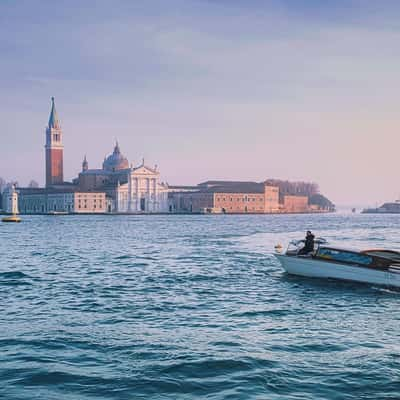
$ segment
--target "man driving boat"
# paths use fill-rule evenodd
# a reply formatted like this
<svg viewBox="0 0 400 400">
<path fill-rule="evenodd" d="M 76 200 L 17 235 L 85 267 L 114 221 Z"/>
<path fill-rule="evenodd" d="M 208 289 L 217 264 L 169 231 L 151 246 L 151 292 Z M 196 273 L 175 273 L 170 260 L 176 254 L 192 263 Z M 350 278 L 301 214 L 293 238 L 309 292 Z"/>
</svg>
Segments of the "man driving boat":
<svg viewBox="0 0 400 400">
<path fill-rule="evenodd" d="M 303 248 L 298 252 L 298 255 L 307 255 L 312 252 L 314 251 L 314 241 L 315 237 L 312 233 L 311 231 L 307 231 L 306 234 L 305 240 L 305 244 Z"/>
</svg>

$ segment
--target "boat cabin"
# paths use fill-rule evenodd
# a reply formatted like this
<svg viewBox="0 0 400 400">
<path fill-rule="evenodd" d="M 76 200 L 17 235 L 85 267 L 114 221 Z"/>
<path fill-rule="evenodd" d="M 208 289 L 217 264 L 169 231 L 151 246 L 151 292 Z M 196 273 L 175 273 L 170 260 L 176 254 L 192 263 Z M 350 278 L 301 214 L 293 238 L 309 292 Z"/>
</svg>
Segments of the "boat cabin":
<svg viewBox="0 0 400 400">
<path fill-rule="evenodd" d="M 378 250 L 369 250 L 358 252 L 357 251 L 345 250 L 331 247 L 319 246 L 312 258 L 323 260 L 325 261 L 351 265 L 385 270 L 391 267 L 400 266 L 400 253 L 394 251 Z"/>
</svg>

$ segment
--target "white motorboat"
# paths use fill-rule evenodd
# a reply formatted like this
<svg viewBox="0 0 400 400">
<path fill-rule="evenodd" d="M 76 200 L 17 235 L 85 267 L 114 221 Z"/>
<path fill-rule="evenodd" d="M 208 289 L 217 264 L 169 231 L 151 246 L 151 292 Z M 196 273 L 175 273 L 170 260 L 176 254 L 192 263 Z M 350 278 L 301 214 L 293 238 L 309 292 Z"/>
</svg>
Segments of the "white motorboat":
<svg viewBox="0 0 400 400">
<path fill-rule="evenodd" d="M 303 241 L 292 241 L 284 254 L 282 251 L 282 246 L 275 246 L 276 251 L 275 256 L 277 257 L 285 271 L 291 274 L 309 277 L 322 278 L 328 278 L 367 283 L 396 287 L 400 287 L 400 252 L 390 250 L 372 249 L 373 250 L 357 251 L 349 250 L 328 246 L 325 240 L 316 238 L 314 251 L 306 255 L 299 254 Z"/>
</svg>

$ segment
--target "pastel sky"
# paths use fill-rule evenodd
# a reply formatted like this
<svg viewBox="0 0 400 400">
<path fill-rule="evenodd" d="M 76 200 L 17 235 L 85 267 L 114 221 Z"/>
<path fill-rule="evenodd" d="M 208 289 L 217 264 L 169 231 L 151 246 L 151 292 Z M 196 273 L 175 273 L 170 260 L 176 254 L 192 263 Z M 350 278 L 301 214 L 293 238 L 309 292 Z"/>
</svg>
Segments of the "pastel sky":
<svg viewBox="0 0 400 400">
<path fill-rule="evenodd" d="M 307 0 L 110 0 L 106 1 L 50 0 L 0 0 L 0 176 L 26 184 L 32 179 L 44 184 L 44 143 L 51 96 L 55 96 L 57 109 L 64 133 L 65 178 L 69 180 L 76 176 L 86 153 L 91 168 L 99 167 L 105 155 L 111 152 L 116 138 L 130 162 L 137 163 L 144 157 L 148 165 L 158 164 L 163 180 L 173 184 L 195 184 L 208 179 L 260 180 L 275 178 L 316 181 L 324 194 L 338 204 L 374 205 L 385 200 L 394 200 L 400 196 L 398 173 L 399 154 L 400 54 L 400 1 L 339 0 L 335 1 Z"/>
</svg>

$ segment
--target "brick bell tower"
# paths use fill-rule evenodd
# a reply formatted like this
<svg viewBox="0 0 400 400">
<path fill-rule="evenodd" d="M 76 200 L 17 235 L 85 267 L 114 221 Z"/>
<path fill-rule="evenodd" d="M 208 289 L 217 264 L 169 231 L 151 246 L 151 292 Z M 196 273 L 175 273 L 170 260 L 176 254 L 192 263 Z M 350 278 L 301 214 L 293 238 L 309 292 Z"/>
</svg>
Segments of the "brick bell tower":
<svg viewBox="0 0 400 400">
<path fill-rule="evenodd" d="M 55 106 L 54 97 L 51 97 L 52 105 L 48 125 L 46 129 L 46 143 L 45 147 L 46 157 L 46 187 L 51 187 L 51 186 L 63 183 L 63 155 L 62 132 Z"/>
</svg>

